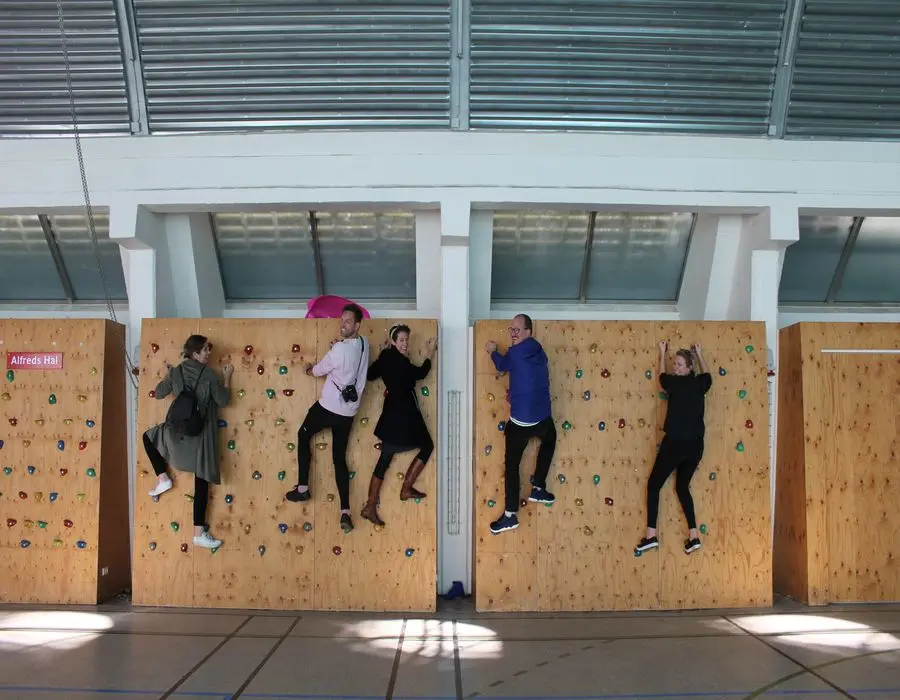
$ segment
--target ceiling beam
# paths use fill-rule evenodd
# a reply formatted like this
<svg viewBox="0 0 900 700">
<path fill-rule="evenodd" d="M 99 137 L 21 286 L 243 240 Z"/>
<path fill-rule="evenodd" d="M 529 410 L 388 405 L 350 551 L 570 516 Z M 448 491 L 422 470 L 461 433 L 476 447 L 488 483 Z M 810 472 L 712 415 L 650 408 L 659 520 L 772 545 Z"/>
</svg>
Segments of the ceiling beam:
<svg viewBox="0 0 900 700">
<path fill-rule="evenodd" d="M 308 211 L 311 240 L 313 249 L 315 270 L 318 293 L 320 296 L 325 294 L 325 289 L 324 274 L 318 232 L 318 228 L 317 215 L 315 211 Z"/>
<path fill-rule="evenodd" d="M 451 129 L 465 130 L 469 128 L 470 92 L 469 72 L 470 68 L 470 29 L 471 23 L 470 0 L 450 0 L 451 31 L 450 84 L 450 104 L 451 108 L 450 121 Z"/>
<path fill-rule="evenodd" d="M 590 261 L 594 239 L 596 220 L 596 211 L 590 211 L 583 263 L 579 288 L 579 300 L 585 303 L 590 271 Z"/>
<path fill-rule="evenodd" d="M 135 135 L 149 135 L 149 119 L 142 64 L 138 40 L 136 17 L 132 0 L 114 0 L 123 63 L 130 117 L 131 132 Z"/>
<path fill-rule="evenodd" d="M 52 257 L 57 272 L 65 294 L 70 302 L 76 301 L 74 287 L 66 267 L 55 233 L 53 232 L 52 225 L 48 216 L 41 214 L 38 218 Z"/>
<path fill-rule="evenodd" d="M 806 0 L 788 0 L 788 4 L 785 12 L 777 67 L 768 123 L 768 136 L 778 138 L 784 137 L 793 79 L 793 74 L 801 22 L 805 8 Z"/>
<path fill-rule="evenodd" d="M 848 263 L 859 235 L 861 227 L 865 217 L 854 217 L 837 266 L 827 293 L 825 301 L 830 304 L 834 302 L 841 287 Z"/>
</svg>

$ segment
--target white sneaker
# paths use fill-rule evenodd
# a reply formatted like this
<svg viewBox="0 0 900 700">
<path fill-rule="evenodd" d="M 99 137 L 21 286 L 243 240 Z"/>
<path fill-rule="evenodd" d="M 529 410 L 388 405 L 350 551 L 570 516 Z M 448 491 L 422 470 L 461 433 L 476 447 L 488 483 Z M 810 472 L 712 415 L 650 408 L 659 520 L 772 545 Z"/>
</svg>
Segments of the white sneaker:
<svg viewBox="0 0 900 700">
<path fill-rule="evenodd" d="M 196 546 L 202 547 L 210 549 L 219 547 L 222 545 L 222 541 L 214 538 L 210 535 L 208 531 L 204 531 L 202 534 L 193 538 L 193 544 Z"/>
<path fill-rule="evenodd" d="M 164 493 L 173 488 L 173 484 L 170 478 L 166 475 L 165 479 L 158 483 L 148 494 L 152 497 L 157 497 Z"/>
</svg>

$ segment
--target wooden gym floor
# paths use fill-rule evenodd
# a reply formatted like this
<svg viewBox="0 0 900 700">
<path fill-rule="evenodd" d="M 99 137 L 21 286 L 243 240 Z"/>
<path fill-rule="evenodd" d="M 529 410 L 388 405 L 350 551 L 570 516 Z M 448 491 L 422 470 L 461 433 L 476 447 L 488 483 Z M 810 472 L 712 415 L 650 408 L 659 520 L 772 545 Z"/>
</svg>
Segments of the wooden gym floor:
<svg viewBox="0 0 900 700">
<path fill-rule="evenodd" d="M 576 698 L 583 700 L 800 698 L 807 700 L 900 698 L 900 605 L 834 606 L 812 610 L 785 600 L 768 610 L 541 615 L 478 615 L 467 600 L 441 604 L 438 615 L 428 617 L 333 613 L 283 613 L 132 608 L 127 601 L 94 607 L 0 606 L 0 698 L 39 700 L 82 700 L 108 698 L 250 699 L 463 698 Z"/>
</svg>

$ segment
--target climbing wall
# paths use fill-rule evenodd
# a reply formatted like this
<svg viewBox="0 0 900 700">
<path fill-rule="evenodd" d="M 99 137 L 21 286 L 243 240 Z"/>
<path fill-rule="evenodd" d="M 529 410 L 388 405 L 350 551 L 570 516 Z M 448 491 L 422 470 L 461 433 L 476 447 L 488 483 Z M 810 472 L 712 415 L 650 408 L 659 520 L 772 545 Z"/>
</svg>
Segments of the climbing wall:
<svg viewBox="0 0 900 700">
<path fill-rule="evenodd" d="M 128 588 L 130 576 L 127 452 L 125 409 L 125 327 L 105 320 L 0 320 L 0 359 L 3 375 L 0 385 L 0 509 L 4 523 L 0 523 L 0 601 L 57 604 L 95 604 Z"/>
<path fill-rule="evenodd" d="M 779 381 L 778 444 L 774 551 L 776 591 L 810 604 L 900 601 L 900 565 L 893 549 L 900 536 L 900 482 L 895 475 L 900 447 L 900 324 L 801 323 L 779 331 Z"/>
<path fill-rule="evenodd" d="M 497 372 L 483 346 L 494 339 L 504 352 L 508 346 L 508 321 L 477 322 L 475 330 L 475 493 L 476 607 L 483 611 L 538 611 L 762 606 L 771 604 L 771 570 L 766 358 L 763 323 L 535 322 L 535 336 L 549 356 L 554 418 L 558 433 L 557 449 L 548 479 L 548 489 L 557 496 L 553 506 L 520 503 L 520 528 L 493 536 L 488 526 L 503 510 L 504 421 L 508 420 L 507 377 Z M 659 340 L 669 339 L 670 352 L 700 342 L 714 378 L 707 400 L 705 454 L 691 485 L 704 548 L 688 556 L 681 549 L 688 531 L 670 479 L 662 491 L 659 525 L 660 549 L 635 558 L 633 550 L 646 528 L 645 488 L 661 434 L 667 404 L 656 379 Z M 522 461 L 522 496 L 527 498 L 537 450 L 533 440 Z"/>
<path fill-rule="evenodd" d="M 317 400 L 324 379 L 306 377 L 303 364 L 321 359 L 339 333 L 339 321 L 286 319 L 242 320 L 153 319 L 143 322 L 138 437 L 150 426 L 163 421 L 170 402 L 148 397 L 166 371 L 166 363 L 177 364 L 183 341 L 194 332 L 207 336 L 214 347 L 210 365 L 218 371 L 228 362 L 234 365 L 231 404 L 218 414 L 222 484 L 211 486 L 208 519 L 212 533 L 224 542 L 218 552 L 192 547 L 192 475 L 174 471 L 174 489 L 155 502 L 147 495 L 156 478 L 143 450 L 139 453 L 135 517 L 134 602 L 143 605 L 285 609 L 432 611 L 436 601 L 436 533 L 435 452 L 416 486 L 429 495 L 420 502 L 398 500 L 402 476 L 415 453 L 396 456 L 384 483 L 379 512 L 387 526 L 379 530 L 358 515 L 367 497 L 369 478 L 379 455 L 373 431 L 381 411 L 384 387 L 380 380 L 368 383 L 351 434 L 348 461 L 351 472 L 351 506 L 355 529 L 346 536 L 339 527 L 339 506 L 333 473 L 330 430 L 320 433 L 314 440 L 311 487 L 312 501 L 290 504 L 283 496 L 297 482 L 296 436 L 307 410 Z M 429 375 L 418 387 L 419 404 L 436 442 L 437 362 Z M 412 328 L 410 356 L 418 365 L 424 359 L 426 339 L 437 334 L 436 320 L 403 321 Z M 365 319 L 360 332 L 369 339 L 372 362 L 395 319 Z"/>
</svg>

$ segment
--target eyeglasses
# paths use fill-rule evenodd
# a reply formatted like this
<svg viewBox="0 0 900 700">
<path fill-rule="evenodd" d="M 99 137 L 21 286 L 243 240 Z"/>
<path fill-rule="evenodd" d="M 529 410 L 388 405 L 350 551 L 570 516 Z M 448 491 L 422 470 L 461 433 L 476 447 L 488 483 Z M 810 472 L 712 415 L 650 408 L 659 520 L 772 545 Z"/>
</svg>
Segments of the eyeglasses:
<svg viewBox="0 0 900 700">
<path fill-rule="evenodd" d="M 508 330 L 511 335 L 518 335 L 522 333 L 524 329 L 521 328 L 509 327 Z"/>
</svg>

